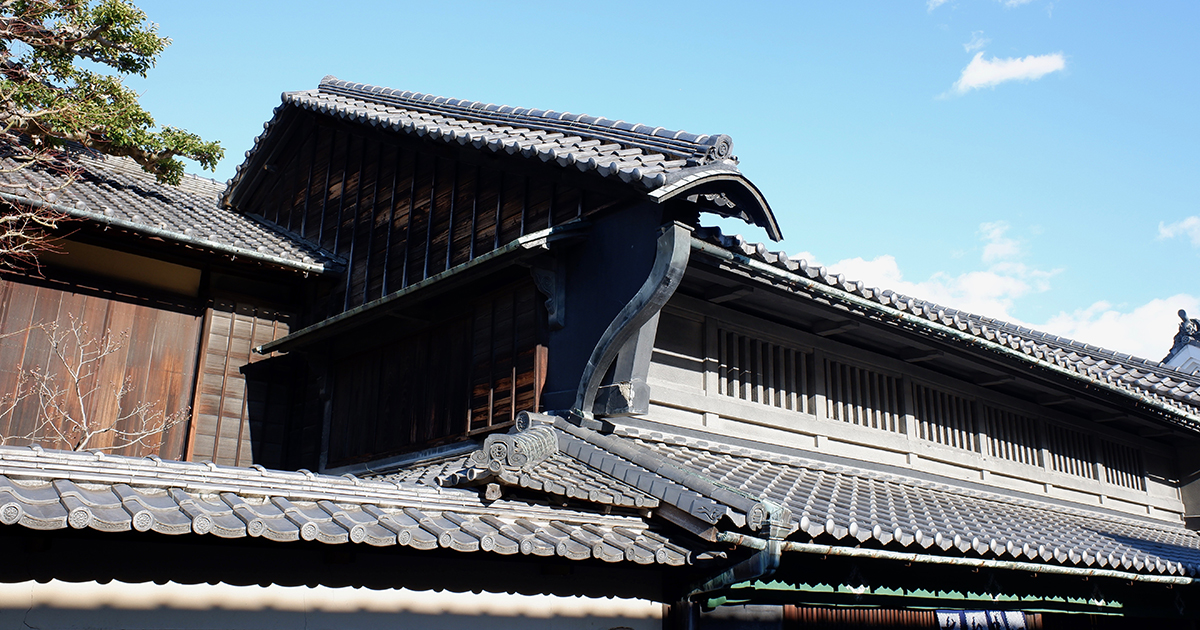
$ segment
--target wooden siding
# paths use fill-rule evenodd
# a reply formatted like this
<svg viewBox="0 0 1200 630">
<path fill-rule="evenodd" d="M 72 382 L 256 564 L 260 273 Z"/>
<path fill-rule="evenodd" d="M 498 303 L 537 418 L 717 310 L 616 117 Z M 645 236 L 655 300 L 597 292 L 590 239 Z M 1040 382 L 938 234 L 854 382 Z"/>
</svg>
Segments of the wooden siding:
<svg viewBox="0 0 1200 630">
<path fill-rule="evenodd" d="M 339 359 L 332 365 L 332 414 L 328 465 L 336 466 L 440 444 L 511 425 L 520 410 L 539 410 L 546 365 L 543 301 L 530 282 L 523 282 L 466 304 L 464 314 L 409 337 Z"/>
<path fill-rule="evenodd" d="M 339 126 L 322 125 L 286 150 L 291 156 L 273 186 L 257 194 L 244 210 L 255 213 L 349 261 L 349 273 L 327 297 L 325 307 L 316 317 L 331 316 L 403 288 L 493 250 L 521 236 L 584 216 L 610 204 L 612 199 L 549 179 L 501 170 L 496 163 L 466 164 L 423 143 L 363 135 Z"/>
<path fill-rule="evenodd" d="M 1148 440 L 895 359 L 677 293 L 663 313 L 650 369 L 651 420 L 769 442 L 778 441 L 843 456 L 930 471 L 970 480 L 984 479 L 998 486 L 1108 506 L 1141 515 L 1149 508 L 1177 514 L 1182 508 L 1169 466 L 1170 450 Z M 796 378 L 796 387 L 812 387 L 795 393 L 796 401 L 809 397 L 810 404 L 786 405 L 792 399 L 789 350 L 797 360 L 796 373 L 808 371 L 807 378 Z"/>
<path fill-rule="evenodd" d="M 283 426 L 288 409 L 286 387 L 281 391 L 282 384 L 255 389 L 256 396 L 249 396 L 243 367 L 268 358 L 252 352 L 255 347 L 288 334 L 291 315 L 242 301 L 218 299 L 211 302 L 205 314 L 201 370 L 197 384 L 187 459 L 228 465 L 245 466 L 264 462 L 254 457 L 254 446 L 262 448 L 268 427 Z M 273 435 L 268 443 L 274 445 L 282 444 L 283 436 Z M 269 447 L 271 462 L 281 456 Z"/>
<path fill-rule="evenodd" d="M 23 375 L 27 378 L 36 371 L 46 375 L 47 381 L 73 397 L 79 389 L 96 391 L 68 409 L 74 417 L 86 416 L 91 427 L 107 426 L 141 404 L 149 405 L 153 413 L 186 415 L 192 396 L 200 318 L 186 309 L 150 303 L 136 303 L 66 283 L 36 285 L 9 278 L 0 278 L 0 397 L 15 395 Z M 44 417 L 36 394 L 0 411 L 0 435 L 7 436 L 9 445 L 29 443 L 16 437 L 34 432 Z M 137 445 L 108 451 L 126 455 L 155 455 L 176 460 L 183 456 L 187 427 L 185 421 L 168 430 L 158 448 Z M 121 345 L 113 352 L 86 364 L 77 387 L 69 373 L 80 368 L 79 344 L 93 344 L 82 351 L 93 352 L 106 333 Z M 65 361 L 52 353 L 50 329 L 53 325 L 64 338 Z M 49 448 L 69 448 L 68 444 L 50 437 L 43 429 L 34 440 Z M 87 447 L 109 449 L 115 442 L 111 432 L 98 435 Z M 132 419 L 116 424 L 117 430 L 134 430 Z M 128 383 L 128 390 L 119 398 L 115 396 L 122 383 Z M 52 420 L 60 430 L 66 426 L 61 416 Z M 78 336 L 70 332 L 74 322 L 81 324 Z"/>
</svg>

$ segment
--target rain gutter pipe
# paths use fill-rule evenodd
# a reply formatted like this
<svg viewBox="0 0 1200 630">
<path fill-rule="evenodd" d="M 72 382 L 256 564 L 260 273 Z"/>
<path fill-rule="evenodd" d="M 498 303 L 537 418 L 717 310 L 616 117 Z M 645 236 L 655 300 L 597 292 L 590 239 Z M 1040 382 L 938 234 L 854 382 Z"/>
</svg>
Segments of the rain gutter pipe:
<svg viewBox="0 0 1200 630">
<path fill-rule="evenodd" d="M 718 536 L 718 541 L 756 550 L 768 550 L 779 544 L 782 551 L 821 555 L 897 561 L 915 563 L 1031 572 L 1035 573 L 1065 575 L 1085 578 L 1096 577 L 1160 584 L 1179 585 L 1193 585 L 1198 581 L 1194 578 L 1183 576 L 1149 575 L 1109 569 L 1069 567 L 1028 562 L 947 556 L 880 550 L 762 539 L 734 532 L 721 532 Z"/>
</svg>

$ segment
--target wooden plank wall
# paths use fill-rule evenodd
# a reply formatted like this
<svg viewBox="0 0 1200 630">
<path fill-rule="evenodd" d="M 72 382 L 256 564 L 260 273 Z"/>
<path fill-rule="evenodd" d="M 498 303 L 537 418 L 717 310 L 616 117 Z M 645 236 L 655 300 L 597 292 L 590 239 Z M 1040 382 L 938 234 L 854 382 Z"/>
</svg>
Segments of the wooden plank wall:
<svg viewBox="0 0 1200 630">
<path fill-rule="evenodd" d="M 465 304 L 464 315 L 413 336 L 338 360 L 332 367 L 333 416 L 330 429 L 329 465 L 336 466 L 459 440 L 465 437 L 510 426 L 520 410 L 540 410 L 540 397 L 545 378 L 546 360 L 542 301 L 531 282 L 523 282 Z"/>
<path fill-rule="evenodd" d="M 96 391 L 80 404 L 69 404 L 69 414 L 87 418 L 92 427 L 108 426 L 143 402 L 166 414 L 185 413 L 191 402 L 200 325 L 199 314 L 176 308 L 161 308 L 149 303 L 133 303 L 63 283 L 33 285 L 15 277 L 0 278 L 0 397 L 15 395 L 22 377 L 38 371 L 72 397 L 79 389 Z M 107 330 L 115 338 L 128 335 L 118 350 L 90 364 L 96 369 L 76 387 L 70 373 L 81 366 L 77 338 L 69 333 L 64 347 L 67 361 L 54 356 L 46 326 L 57 324 L 60 333 L 70 330 L 73 320 L 87 324 L 77 337 L 83 344 L 98 344 Z M 24 445 L 29 441 L 11 438 L 33 432 L 45 417 L 37 396 L 30 396 L 14 405 L 0 407 L 0 435 L 9 436 L 9 445 Z M 188 423 L 184 422 L 169 429 L 158 447 L 137 445 L 105 452 L 137 456 L 156 454 L 164 458 L 181 459 L 184 449 Z M 70 448 L 67 443 L 51 438 L 45 429 L 34 439 L 47 448 Z M 113 432 L 101 434 L 89 443 L 88 448 L 110 448 L 114 443 Z M 118 399 L 114 394 L 128 378 L 129 390 Z M 61 416 L 52 418 L 55 425 L 61 429 L 69 425 Z M 133 420 L 116 424 L 118 430 L 130 431 Z"/>
<path fill-rule="evenodd" d="M 280 170 L 280 175 L 245 208 L 349 261 L 350 272 L 328 298 L 328 303 L 317 319 L 353 308 L 485 254 L 521 236 L 586 215 L 610 204 L 613 200 L 552 181 L 504 171 L 494 166 L 469 165 L 460 162 L 420 142 L 403 142 L 377 134 L 369 136 L 341 127 L 318 126 L 314 133 L 305 134 L 283 153 L 293 156 Z"/>
<path fill-rule="evenodd" d="M 276 458 L 284 437 L 280 434 L 288 408 L 286 383 L 282 392 L 276 386 L 256 389 L 257 396 L 247 396 L 247 380 L 241 368 L 268 358 L 253 352 L 253 348 L 286 335 L 292 318 L 289 314 L 243 301 L 228 299 L 214 299 L 206 310 L 203 336 L 201 370 L 197 383 L 187 460 L 242 466 L 263 462 L 255 459 L 253 449 L 266 447 L 271 458 Z"/>
</svg>

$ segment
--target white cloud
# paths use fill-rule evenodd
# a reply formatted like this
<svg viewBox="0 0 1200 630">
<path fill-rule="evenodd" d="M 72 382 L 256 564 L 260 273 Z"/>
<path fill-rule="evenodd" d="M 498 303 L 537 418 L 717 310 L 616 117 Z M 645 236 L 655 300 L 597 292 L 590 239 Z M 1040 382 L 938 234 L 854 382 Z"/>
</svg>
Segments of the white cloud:
<svg viewBox="0 0 1200 630">
<path fill-rule="evenodd" d="M 950 0 L 927 0 L 927 10 L 930 12 L 949 1 Z"/>
<path fill-rule="evenodd" d="M 959 79 L 951 90 L 961 95 L 971 90 L 994 86 L 1004 82 L 1015 80 L 1036 80 L 1049 73 L 1065 69 L 1065 60 L 1062 53 L 1058 53 L 1020 58 L 993 58 L 989 60 L 983 58 L 983 51 L 977 53 L 969 64 L 963 70 Z"/>
<path fill-rule="evenodd" d="M 1010 227 L 1005 221 L 982 223 L 977 232 L 983 245 L 980 259 L 986 268 L 955 275 L 939 272 L 920 282 L 906 279 L 894 255 L 882 255 L 869 260 L 860 257 L 844 259 L 828 265 L 831 272 L 843 274 L 847 279 L 863 281 L 865 285 L 894 291 L 912 297 L 977 314 L 991 317 L 1109 349 L 1153 360 L 1160 360 L 1169 349 L 1178 326 L 1177 310 L 1184 309 L 1193 314 L 1200 313 L 1200 296 L 1183 293 L 1137 305 L 1115 305 L 1107 301 L 1099 301 L 1085 308 L 1061 312 L 1040 323 L 1024 321 L 1011 314 L 1019 301 L 1037 299 L 1036 295 L 1050 290 L 1052 279 L 1058 270 L 1047 271 L 1029 267 L 1019 260 L 1024 250 L 1022 244 L 1008 236 Z M 806 259 L 811 264 L 820 264 L 810 252 L 802 252 L 793 257 Z M 1200 219 L 1193 217 L 1189 225 L 1200 231 Z"/>
<path fill-rule="evenodd" d="M 1012 8 L 1020 6 L 1032 2 L 1032 0 L 1000 0 L 1003 5 L 1007 8 Z"/>
<path fill-rule="evenodd" d="M 1016 240 L 1006 237 L 1005 234 L 1009 228 L 1008 222 L 999 221 L 995 222 L 987 222 L 980 225 L 979 231 L 986 243 L 981 259 L 985 263 L 996 263 L 1006 259 L 1016 257 L 1020 252 L 1020 245 Z"/>
<path fill-rule="evenodd" d="M 1159 239 L 1173 238 L 1185 234 L 1194 246 L 1200 247 L 1200 216 L 1191 216 L 1182 220 L 1169 224 L 1159 223 Z"/>
<path fill-rule="evenodd" d="M 1154 299 L 1145 304 L 1123 311 L 1104 301 L 1098 302 L 1086 308 L 1057 314 L 1042 325 L 1035 327 L 1047 332 L 1152 360 L 1161 360 L 1168 353 L 1179 324 L 1177 311 L 1183 309 L 1191 313 L 1200 312 L 1200 296 L 1181 293 L 1164 299 Z"/>
<path fill-rule="evenodd" d="M 859 257 L 842 260 L 827 266 L 832 272 L 843 274 L 847 279 L 863 281 L 866 285 L 895 291 L 908 296 L 971 312 L 1008 320 L 1014 319 L 1010 313 L 1016 300 L 1027 295 L 1049 290 L 1049 279 L 1058 272 L 1034 269 L 1016 260 L 1022 252 L 1021 243 L 1007 236 L 1009 225 L 1003 221 L 982 223 L 979 227 L 978 234 L 983 242 L 981 260 L 988 268 L 956 275 L 939 272 L 923 281 L 910 281 L 904 277 L 895 258 L 890 255 L 882 255 L 870 260 Z M 793 257 L 804 258 L 813 264 L 820 264 L 806 251 Z"/>
<path fill-rule="evenodd" d="M 988 38 L 983 37 L 984 31 L 973 31 L 971 35 L 971 40 L 967 43 L 963 44 L 964 50 L 968 53 L 983 49 L 991 40 Z"/>
</svg>

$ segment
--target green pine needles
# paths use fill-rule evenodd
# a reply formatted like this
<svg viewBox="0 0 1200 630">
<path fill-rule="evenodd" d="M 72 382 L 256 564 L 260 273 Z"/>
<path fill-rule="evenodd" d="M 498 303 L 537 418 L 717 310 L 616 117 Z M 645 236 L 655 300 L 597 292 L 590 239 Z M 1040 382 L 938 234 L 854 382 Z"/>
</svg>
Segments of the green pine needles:
<svg viewBox="0 0 1200 630">
<path fill-rule="evenodd" d="M 126 0 L 0 0 L 0 131 L 11 146 L 24 137 L 31 152 L 58 147 L 69 141 L 109 155 L 129 156 L 164 183 L 179 184 L 184 168 L 178 157 L 190 158 L 212 171 L 225 150 L 216 142 L 206 142 L 197 135 L 178 128 L 164 127 L 157 131 L 153 117 L 139 105 L 137 94 L 122 84 L 123 75 L 145 75 L 171 40 L 158 34 L 156 24 L 146 22 L 146 14 Z"/>
</svg>

